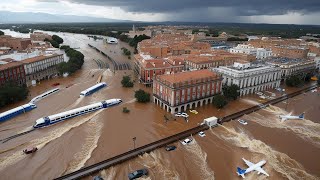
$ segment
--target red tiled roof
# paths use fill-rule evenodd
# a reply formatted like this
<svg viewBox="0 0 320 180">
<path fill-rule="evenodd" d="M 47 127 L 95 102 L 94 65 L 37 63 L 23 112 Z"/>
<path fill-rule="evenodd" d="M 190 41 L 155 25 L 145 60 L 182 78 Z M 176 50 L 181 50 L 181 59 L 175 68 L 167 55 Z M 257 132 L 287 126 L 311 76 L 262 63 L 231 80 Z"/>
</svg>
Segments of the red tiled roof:
<svg viewBox="0 0 320 180">
<path fill-rule="evenodd" d="M 0 71 L 1 71 L 15 67 L 20 66 L 24 65 L 23 64 L 23 63 L 16 61 L 14 61 L 6 64 L 0 65 Z"/>
<path fill-rule="evenodd" d="M 216 73 L 211 71 L 207 69 L 202 69 L 204 70 L 191 71 L 178 73 L 174 74 L 171 74 L 156 76 L 160 79 L 164 81 L 166 81 L 172 84 L 175 83 L 183 82 L 191 80 L 197 80 L 207 78 L 213 78 L 218 79 L 220 78 Z"/>
</svg>

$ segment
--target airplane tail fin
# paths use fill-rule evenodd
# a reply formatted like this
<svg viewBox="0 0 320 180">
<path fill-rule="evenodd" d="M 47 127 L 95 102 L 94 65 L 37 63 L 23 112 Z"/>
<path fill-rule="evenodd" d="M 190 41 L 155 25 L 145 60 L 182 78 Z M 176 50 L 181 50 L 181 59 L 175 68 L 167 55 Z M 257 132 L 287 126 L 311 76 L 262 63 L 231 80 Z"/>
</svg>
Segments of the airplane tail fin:
<svg viewBox="0 0 320 180">
<path fill-rule="evenodd" d="M 239 167 L 237 167 L 237 172 L 238 176 L 242 176 L 242 178 L 245 178 L 244 173 L 247 171 L 245 170 L 244 170 Z"/>
<path fill-rule="evenodd" d="M 299 115 L 299 118 L 304 119 L 304 114 L 306 113 L 303 113 Z"/>
</svg>

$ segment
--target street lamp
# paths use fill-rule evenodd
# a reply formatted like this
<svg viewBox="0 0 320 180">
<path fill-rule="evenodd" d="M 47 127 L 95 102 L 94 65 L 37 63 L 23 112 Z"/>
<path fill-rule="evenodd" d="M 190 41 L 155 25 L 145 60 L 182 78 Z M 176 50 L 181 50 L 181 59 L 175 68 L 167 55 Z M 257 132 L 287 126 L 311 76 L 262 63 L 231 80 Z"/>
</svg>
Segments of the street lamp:
<svg viewBox="0 0 320 180">
<path fill-rule="evenodd" d="M 136 137 L 133 137 L 132 140 L 133 140 L 134 148 L 135 150 L 135 145 Z"/>
</svg>

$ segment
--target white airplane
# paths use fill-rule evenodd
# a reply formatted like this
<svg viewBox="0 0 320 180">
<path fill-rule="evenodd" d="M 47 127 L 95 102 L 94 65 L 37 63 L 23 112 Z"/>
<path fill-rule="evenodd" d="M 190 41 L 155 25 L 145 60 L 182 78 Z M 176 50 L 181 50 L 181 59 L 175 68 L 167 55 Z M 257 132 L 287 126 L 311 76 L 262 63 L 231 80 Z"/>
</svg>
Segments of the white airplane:
<svg viewBox="0 0 320 180">
<path fill-rule="evenodd" d="M 293 113 L 290 113 L 286 115 L 281 115 L 278 117 L 282 120 L 280 121 L 284 121 L 290 119 L 296 119 L 303 120 L 304 118 L 304 113 L 303 113 L 298 116 L 294 116 L 290 115 Z"/>
<path fill-rule="evenodd" d="M 269 176 L 268 172 L 267 174 L 261 167 L 267 162 L 264 160 L 263 160 L 255 164 L 243 158 L 242 158 L 243 160 L 249 168 L 245 169 L 241 169 L 240 167 L 237 167 L 237 172 L 238 176 L 242 176 L 242 178 L 245 178 L 245 174 L 250 172 L 254 170 L 259 172 L 257 173 L 259 174 L 261 173 L 267 176 Z"/>
</svg>

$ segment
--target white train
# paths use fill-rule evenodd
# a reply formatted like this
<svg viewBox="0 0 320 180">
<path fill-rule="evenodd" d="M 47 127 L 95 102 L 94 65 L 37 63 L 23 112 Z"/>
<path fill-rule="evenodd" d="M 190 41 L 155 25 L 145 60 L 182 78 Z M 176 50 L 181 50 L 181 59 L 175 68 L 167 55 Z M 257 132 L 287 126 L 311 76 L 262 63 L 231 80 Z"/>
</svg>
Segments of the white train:
<svg viewBox="0 0 320 180">
<path fill-rule="evenodd" d="M 50 90 L 37 96 L 30 101 L 30 103 L 34 103 L 46 97 L 59 91 L 60 89 L 59 88 L 55 88 L 55 89 Z"/>
<path fill-rule="evenodd" d="M 51 125 L 65 120 L 71 118 L 92 112 L 104 108 L 108 108 L 115 105 L 122 103 L 122 100 L 120 99 L 110 99 L 97 103 L 74 109 L 64 112 L 52 115 L 38 119 L 33 127 L 35 128 L 39 128 Z"/>
<path fill-rule="evenodd" d="M 28 103 L 30 104 L 26 104 L 15 108 L 4 112 L 2 113 L 0 113 L 0 122 L 2 122 L 14 117 L 20 114 L 25 113 L 28 111 L 30 111 L 38 106 L 34 105 L 36 104 Z"/>
<path fill-rule="evenodd" d="M 106 86 L 108 85 L 104 82 L 101 83 L 99 83 L 85 90 L 80 93 L 80 97 L 87 96 L 93 93 Z"/>
</svg>

